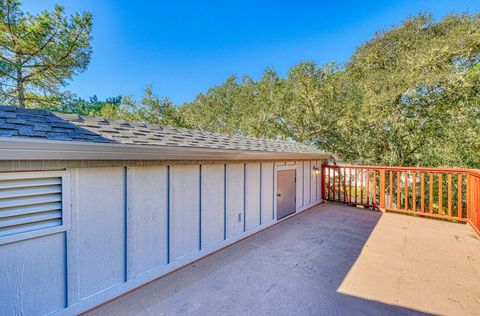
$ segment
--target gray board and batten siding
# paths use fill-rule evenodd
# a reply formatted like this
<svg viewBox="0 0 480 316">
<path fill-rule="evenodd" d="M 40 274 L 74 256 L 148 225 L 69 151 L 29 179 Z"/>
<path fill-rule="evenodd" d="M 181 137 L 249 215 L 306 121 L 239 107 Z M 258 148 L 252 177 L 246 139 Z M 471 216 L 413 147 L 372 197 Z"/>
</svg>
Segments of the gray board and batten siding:
<svg viewBox="0 0 480 316">
<path fill-rule="evenodd" d="M 47 111 L 14 109 L 0 106 L 0 154 L 0 235 L 0 315 L 22 314 L 27 315 L 61 314 L 74 315 L 94 307 L 276 223 L 276 175 L 278 170 L 296 170 L 296 212 L 300 212 L 321 202 L 320 175 L 316 169 L 328 156 L 310 147 L 285 144 L 281 147 L 268 145 L 251 138 L 244 149 L 227 148 L 228 136 L 215 148 L 168 144 L 164 145 L 145 143 L 125 144 L 88 126 L 79 127 L 109 141 L 60 139 L 52 140 L 47 133 L 56 125 L 72 138 L 78 133 L 94 137 L 86 131 L 79 132 L 72 126 L 86 121 L 109 122 L 98 119 L 74 117 L 67 119 Z M 68 156 L 83 151 L 82 159 L 72 160 Z M 184 130 L 185 139 L 200 132 Z M 150 131 L 150 126 L 130 123 L 143 126 L 144 134 Z"/>
</svg>

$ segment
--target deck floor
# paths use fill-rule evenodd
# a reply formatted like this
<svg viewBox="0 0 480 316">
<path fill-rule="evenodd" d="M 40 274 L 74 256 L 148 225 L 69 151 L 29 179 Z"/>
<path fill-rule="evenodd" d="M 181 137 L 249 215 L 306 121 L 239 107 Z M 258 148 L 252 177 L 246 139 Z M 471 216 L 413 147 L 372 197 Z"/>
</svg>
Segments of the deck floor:
<svg viewBox="0 0 480 316">
<path fill-rule="evenodd" d="M 384 314 L 407 315 L 427 313 L 449 315 L 480 315 L 480 240 L 469 226 L 388 213 L 381 213 L 332 204 L 323 204 L 315 207 L 142 287 L 90 311 L 88 315 L 322 315 L 361 315 Z"/>
</svg>

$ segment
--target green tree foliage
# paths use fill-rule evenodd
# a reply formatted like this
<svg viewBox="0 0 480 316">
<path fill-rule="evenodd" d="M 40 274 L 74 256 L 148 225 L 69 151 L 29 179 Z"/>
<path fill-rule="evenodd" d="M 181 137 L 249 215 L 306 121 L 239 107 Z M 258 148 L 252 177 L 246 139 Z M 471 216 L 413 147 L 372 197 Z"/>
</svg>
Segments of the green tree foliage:
<svg viewBox="0 0 480 316">
<path fill-rule="evenodd" d="M 279 78 L 273 70 L 267 70 L 261 80 L 255 81 L 247 77 L 239 81 L 237 77 L 231 77 L 223 84 L 199 95 L 195 100 L 180 107 L 183 124 L 194 128 L 264 137 L 301 141 L 314 144 L 327 151 L 334 153 L 342 160 L 369 164 L 480 167 L 480 15 L 450 15 L 437 22 L 430 15 L 422 14 L 408 19 L 402 24 L 376 34 L 373 39 L 360 46 L 345 65 L 331 64 L 318 66 L 311 62 L 303 62 L 291 69 L 286 79 Z"/>
<path fill-rule="evenodd" d="M 451 15 L 435 23 L 430 15 L 419 15 L 404 22 L 401 26 L 379 33 L 375 37 L 358 48 L 347 65 L 346 71 L 361 99 L 348 120 L 347 128 L 353 127 L 353 131 L 360 136 L 357 140 L 350 138 L 352 145 L 351 153 L 341 149 L 337 151 L 344 157 L 350 160 L 359 158 L 363 162 L 411 165 L 445 165 L 454 166 L 475 164 L 472 158 L 478 162 L 478 146 L 473 139 L 478 136 L 478 131 L 469 131 L 468 126 L 473 127 L 478 119 L 479 100 L 478 94 L 474 93 L 476 79 L 480 62 L 480 16 Z"/>
<path fill-rule="evenodd" d="M 58 99 L 60 87 L 64 86 L 72 76 L 85 70 L 89 62 L 92 49 L 90 43 L 91 39 L 92 15 L 87 12 L 81 14 L 77 13 L 68 18 L 64 12 L 64 8 L 57 5 L 52 12 L 44 11 L 35 16 L 21 11 L 19 0 L 0 0 L 0 96 L 10 104 L 15 104 L 21 107 L 48 104 Z"/>
<path fill-rule="evenodd" d="M 182 126 L 184 124 L 177 108 L 170 99 L 157 96 L 153 91 L 151 87 L 147 87 L 144 91 L 144 96 L 140 101 L 136 101 L 132 96 L 121 96 L 109 98 L 105 100 L 100 100 L 95 96 L 88 99 L 79 98 L 71 94 L 63 94 L 58 103 L 42 106 L 43 109 L 47 109 L 55 112 L 74 113 L 76 114 L 103 117 L 109 119 L 115 119 L 131 121 L 146 122 L 153 124 L 162 125 Z"/>
<path fill-rule="evenodd" d="M 111 119 L 120 119 L 130 121 L 148 122 L 152 124 L 177 126 L 182 125 L 180 116 L 176 107 L 170 99 L 157 96 L 153 91 L 151 87 L 147 87 L 144 91 L 144 96 L 139 103 L 130 96 L 122 97 L 119 103 L 106 103 L 99 112 L 99 116 Z"/>
</svg>

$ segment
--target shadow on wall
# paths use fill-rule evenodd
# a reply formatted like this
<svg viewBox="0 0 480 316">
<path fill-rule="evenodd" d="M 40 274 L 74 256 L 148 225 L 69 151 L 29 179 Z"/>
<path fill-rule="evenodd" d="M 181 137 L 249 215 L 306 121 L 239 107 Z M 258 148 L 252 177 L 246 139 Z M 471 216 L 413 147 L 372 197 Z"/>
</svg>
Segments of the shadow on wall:
<svg viewBox="0 0 480 316">
<path fill-rule="evenodd" d="M 323 204 L 284 221 L 270 228 L 168 275 L 150 283 L 89 312 L 85 315 L 124 314 L 143 313 L 177 315 L 187 314 L 200 315 L 309 315 L 332 314 L 336 315 L 369 314 L 424 314 L 412 309 L 347 295 L 337 291 L 361 253 L 368 239 L 381 217 L 380 213 L 329 204 Z"/>
</svg>

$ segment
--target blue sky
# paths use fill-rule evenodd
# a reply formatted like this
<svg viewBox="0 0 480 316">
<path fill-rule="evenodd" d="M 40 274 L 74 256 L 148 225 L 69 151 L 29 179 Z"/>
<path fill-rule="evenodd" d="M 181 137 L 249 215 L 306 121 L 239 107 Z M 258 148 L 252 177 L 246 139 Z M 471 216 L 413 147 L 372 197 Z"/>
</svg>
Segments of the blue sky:
<svg viewBox="0 0 480 316">
<path fill-rule="evenodd" d="M 303 60 L 312 60 L 319 64 L 331 61 L 345 62 L 359 44 L 373 36 L 375 32 L 399 23 L 409 16 L 425 11 L 432 12 L 436 19 L 453 12 L 479 12 L 480 1 L 445 0 L 405 1 L 247 1 L 169 1 L 87 0 L 23 0 L 23 9 L 34 14 L 45 9 L 51 10 L 56 3 L 64 5 L 68 13 L 88 10 L 94 15 L 93 43 L 93 56 L 87 71 L 75 77 L 67 89 L 82 97 L 96 95 L 101 98 L 122 95 L 132 95 L 136 98 L 141 98 L 145 87 L 151 84 L 158 95 L 170 97 L 177 104 L 194 99 L 197 94 L 223 82 L 230 74 L 248 75 L 256 79 L 260 77 L 266 67 L 272 67 L 283 77 L 290 67 Z"/>
</svg>

